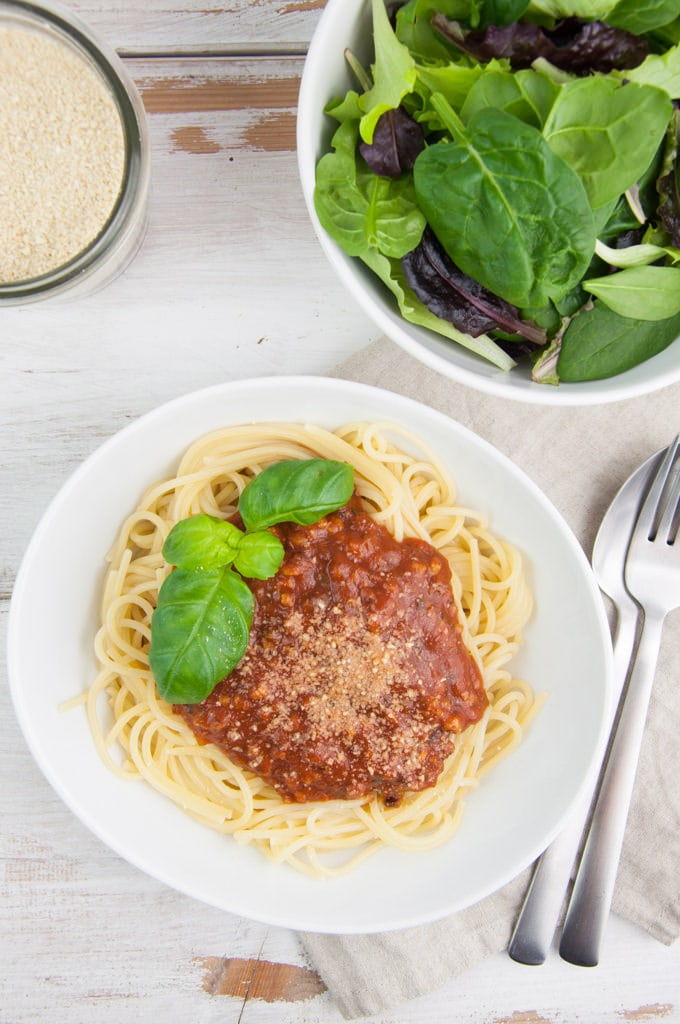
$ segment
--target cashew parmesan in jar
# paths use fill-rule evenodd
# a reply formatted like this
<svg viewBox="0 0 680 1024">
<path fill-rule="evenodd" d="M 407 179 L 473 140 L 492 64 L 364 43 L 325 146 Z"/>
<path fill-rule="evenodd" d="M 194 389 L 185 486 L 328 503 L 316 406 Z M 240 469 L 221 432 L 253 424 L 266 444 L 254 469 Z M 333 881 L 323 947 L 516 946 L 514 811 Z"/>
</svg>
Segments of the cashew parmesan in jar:
<svg viewBox="0 0 680 1024">
<path fill-rule="evenodd" d="M 128 266 L 145 236 L 150 174 L 150 145 L 144 105 L 132 79 L 114 49 L 95 37 L 86 24 L 54 0 L 0 0 L 0 307 L 56 297 L 88 294 L 108 283 Z"/>
<path fill-rule="evenodd" d="M 121 192 L 125 165 L 125 139 L 118 107 L 103 79 L 81 55 L 56 38 L 11 23 L 5 26 L 0 23 L 0 282 L 9 283 L 44 275 L 71 261 L 97 238 L 112 214 Z"/>
</svg>

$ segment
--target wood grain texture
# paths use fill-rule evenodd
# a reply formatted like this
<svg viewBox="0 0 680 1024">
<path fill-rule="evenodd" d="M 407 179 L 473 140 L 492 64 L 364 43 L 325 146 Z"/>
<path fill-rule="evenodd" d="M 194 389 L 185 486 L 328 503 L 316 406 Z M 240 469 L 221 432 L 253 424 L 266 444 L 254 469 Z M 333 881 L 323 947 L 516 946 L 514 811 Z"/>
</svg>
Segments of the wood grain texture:
<svg viewBox="0 0 680 1024">
<path fill-rule="evenodd" d="M 202 957 L 197 960 L 203 971 L 203 989 L 211 995 L 224 995 L 245 999 L 259 999 L 269 1003 L 278 1002 L 288 1003 L 308 1000 L 326 991 L 326 987 L 316 972 L 308 968 L 292 964 L 274 963 L 256 958 L 213 957 Z"/>
<path fill-rule="evenodd" d="M 228 0 L 223 4 L 205 4 L 195 0 L 173 3 L 168 0 L 148 0 L 143 4 L 119 0 L 103 3 L 92 0 L 67 0 L 67 5 L 108 43 L 128 55 L 137 54 L 189 52 L 198 53 L 305 53 L 326 0 Z"/>
</svg>

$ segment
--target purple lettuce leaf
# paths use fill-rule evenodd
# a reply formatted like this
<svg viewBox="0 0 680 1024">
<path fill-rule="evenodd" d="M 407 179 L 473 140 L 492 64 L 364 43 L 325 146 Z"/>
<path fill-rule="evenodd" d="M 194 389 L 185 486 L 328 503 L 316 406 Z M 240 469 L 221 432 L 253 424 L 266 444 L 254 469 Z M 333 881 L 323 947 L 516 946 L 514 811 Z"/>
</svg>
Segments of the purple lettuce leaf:
<svg viewBox="0 0 680 1024">
<path fill-rule="evenodd" d="M 461 271 L 450 259 L 439 243 L 431 229 L 426 227 L 421 243 L 401 260 L 407 282 L 420 301 L 436 315 L 475 338 L 491 330 L 498 330 L 519 335 L 536 345 L 545 345 L 546 333 L 536 325 L 521 318 L 517 308 L 489 291 Z"/>
<path fill-rule="evenodd" d="M 601 21 L 588 22 L 576 17 L 561 20 L 552 29 L 519 21 L 503 27 L 490 26 L 484 31 L 466 31 L 458 22 L 450 21 L 440 13 L 433 15 L 432 25 L 445 39 L 484 64 L 494 58 L 507 58 L 513 68 L 527 68 L 538 58 L 543 58 L 562 70 L 579 76 L 594 72 L 607 73 L 615 69 L 628 69 L 639 66 L 650 51 L 646 40 L 623 29 L 614 28 Z"/>
<path fill-rule="evenodd" d="M 400 107 L 389 111 L 381 115 L 377 122 L 371 143 L 360 142 L 359 151 L 369 167 L 375 174 L 387 177 L 399 177 L 402 173 L 412 170 L 416 159 L 425 146 L 423 128 Z"/>
</svg>

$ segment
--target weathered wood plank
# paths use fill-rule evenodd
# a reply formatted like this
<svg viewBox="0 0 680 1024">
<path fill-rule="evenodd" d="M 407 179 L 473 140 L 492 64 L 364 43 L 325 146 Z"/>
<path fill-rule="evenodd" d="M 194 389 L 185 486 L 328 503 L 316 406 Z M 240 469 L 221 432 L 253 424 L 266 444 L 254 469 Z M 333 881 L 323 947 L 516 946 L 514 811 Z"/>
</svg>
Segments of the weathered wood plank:
<svg viewBox="0 0 680 1024">
<path fill-rule="evenodd" d="M 124 52 L 137 54 L 185 52 L 264 53 L 271 52 L 304 53 L 325 4 L 325 0 L 229 0 L 223 5 L 212 5 L 196 0 L 173 3 L 168 0 L 148 0 L 143 4 L 131 4 L 124 0 L 68 0 L 68 6 L 94 30 L 116 48 Z"/>
</svg>

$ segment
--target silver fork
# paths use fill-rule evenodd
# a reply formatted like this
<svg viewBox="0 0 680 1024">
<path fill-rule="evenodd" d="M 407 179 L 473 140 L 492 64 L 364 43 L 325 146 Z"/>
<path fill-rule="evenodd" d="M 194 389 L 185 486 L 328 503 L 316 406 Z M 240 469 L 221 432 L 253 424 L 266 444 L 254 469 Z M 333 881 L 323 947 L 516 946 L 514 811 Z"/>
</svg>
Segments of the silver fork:
<svg viewBox="0 0 680 1024">
<path fill-rule="evenodd" d="M 601 784 L 565 919 L 559 952 L 566 961 L 583 966 L 595 966 L 599 961 L 600 946 L 610 907 L 659 651 L 664 619 L 670 611 L 680 606 L 680 538 L 678 532 L 680 513 L 680 440 L 677 436 L 666 454 L 652 482 L 632 534 L 626 561 L 625 578 L 628 590 L 641 607 L 644 617 L 636 659 L 613 731 Z"/>
<path fill-rule="evenodd" d="M 634 657 L 638 630 L 639 606 L 629 595 L 624 583 L 624 563 L 633 527 L 653 473 L 662 456 L 663 452 L 651 457 L 629 476 L 608 507 L 600 525 L 593 547 L 591 561 L 596 580 L 603 593 L 611 600 L 616 611 L 613 635 L 613 672 L 614 696 L 617 703 L 624 688 Z M 565 828 L 537 860 L 508 948 L 509 957 L 521 963 L 537 965 L 545 962 L 555 933 L 576 858 L 586 832 L 592 804 L 597 788 L 595 780 L 578 807 L 573 811 Z"/>
</svg>

